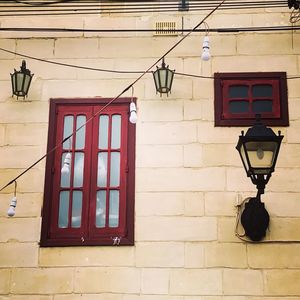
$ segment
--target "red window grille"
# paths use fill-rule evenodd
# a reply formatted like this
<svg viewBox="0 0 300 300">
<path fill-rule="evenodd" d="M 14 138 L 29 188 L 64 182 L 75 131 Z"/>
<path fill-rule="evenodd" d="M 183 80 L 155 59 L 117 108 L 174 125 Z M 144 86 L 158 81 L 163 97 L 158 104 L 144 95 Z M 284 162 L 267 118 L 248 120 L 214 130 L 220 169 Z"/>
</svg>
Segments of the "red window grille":
<svg viewBox="0 0 300 300">
<path fill-rule="evenodd" d="M 286 79 L 286 73 L 282 72 L 265 72 L 263 73 L 216 73 L 214 82 L 215 88 L 215 126 L 249 126 L 253 125 L 256 114 L 260 114 L 262 119 L 266 125 L 284 126 L 288 126 L 289 122 L 288 117 L 287 92 Z"/>
<path fill-rule="evenodd" d="M 59 145 L 47 158 L 41 241 L 41 246 L 94 245 L 130 245 L 134 244 L 133 226 L 134 188 L 135 126 L 128 122 L 129 106 L 131 99 L 123 98 L 98 113 L 110 99 L 51 99 L 48 144 L 48 151 Z M 71 155 L 70 171 L 66 173 L 61 172 L 66 154 Z"/>
</svg>

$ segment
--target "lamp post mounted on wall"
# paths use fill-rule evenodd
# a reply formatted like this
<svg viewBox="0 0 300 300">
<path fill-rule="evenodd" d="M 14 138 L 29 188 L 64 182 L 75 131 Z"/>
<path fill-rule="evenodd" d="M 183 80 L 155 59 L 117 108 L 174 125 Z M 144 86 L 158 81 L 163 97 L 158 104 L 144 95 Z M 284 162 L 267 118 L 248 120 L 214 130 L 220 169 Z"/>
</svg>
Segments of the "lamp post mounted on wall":
<svg viewBox="0 0 300 300">
<path fill-rule="evenodd" d="M 11 74 L 12 90 L 13 95 L 16 95 L 18 100 L 19 97 L 23 97 L 23 99 L 27 96 L 33 75 L 30 70 L 26 68 L 26 63 L 24 59 L 23 61 L 19 71 L 14 70 L 14 74 Z"/>
<path fill-rule="evenodd" d="M 260 120 L 260 115 L 257 115 L 255 125 L 247 130 L 245 135 L 243 131 L 239 138 L 236 148 L 239 153 L 246 172 L 247 176 L 251 178 L 252 183 L 256 185 L 257 191 L 257 196 L 254 198 L 250 198 L 249 202 L 245 204 L 245 208 L 241 216 L 241 221 L 246 233 L 252 240 L 257 241 L 261 240 L 264 236 L 269 223 L 269 215 L 261 201 L 261 195 L 264 193 L 265 187 L 274 171 L 280 147 L 283 137 L 279 131 L 277 136 L 271 128 L 267 128 Z"/>
</svg>

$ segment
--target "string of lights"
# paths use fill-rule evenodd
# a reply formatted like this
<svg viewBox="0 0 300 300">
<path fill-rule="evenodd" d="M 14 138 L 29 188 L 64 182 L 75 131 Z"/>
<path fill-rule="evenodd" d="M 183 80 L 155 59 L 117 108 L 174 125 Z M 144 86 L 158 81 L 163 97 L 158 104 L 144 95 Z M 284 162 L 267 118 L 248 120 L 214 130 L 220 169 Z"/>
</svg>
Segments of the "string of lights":
<svg viewBox="0 0 300 300">
<path fill-rule="evenodd" d="M 141 74 L 130 84 L 121 92 L 102 108 L 93 115 L 83 124 L 75 130 L 68 136 L 39 159 L 17 176 L 9 182 L 3 186 L 0 190 L 0 192 L 12 184 L 18 179 L 25 174 L 30 170 L 37 164 L 51 153 L 80 130 L 89 122 L 95 117 L 106 107 L 110 105 L 119 98 L 131 88 L 146 74 L 150 72 L 150 70 L 170 53 L 199 27 L 217 10 L 218 10 L 225 1 L 226 0 L 222 0 L 218 5 L 205 16 L 199 23 L 179 40 L 168 50 L 158 59 Z"/>
</svg>

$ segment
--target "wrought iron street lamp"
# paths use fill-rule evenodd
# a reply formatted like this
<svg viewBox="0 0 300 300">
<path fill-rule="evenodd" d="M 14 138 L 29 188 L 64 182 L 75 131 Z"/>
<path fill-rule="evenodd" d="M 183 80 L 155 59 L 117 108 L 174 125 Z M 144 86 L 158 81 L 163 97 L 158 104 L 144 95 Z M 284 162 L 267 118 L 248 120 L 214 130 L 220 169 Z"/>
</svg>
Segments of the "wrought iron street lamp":
<svg viewBox="0 0 300 300">
<path fill-rule="evenodd" d="M 245 135 L 243 131 L 239 138 L 236 148 L 239 152 L 242 162 L 247 174 L 247 176 L 251 178 L 252 183 L 256 185 L 257 189 L 257 196 L 254 198 L 250 198 L 249 202 L 245 204 L 245 209 L 242 214 L 241 221 L 246 233 L 252 240 L 259 241 L 265 236 L 265 232 L 269 223 L 269 215 L 261 201 L 261 196 L 264 192 L 265 187 L 274 171 L 280 147 L 283 137 L 279 131 L 277 136 L 272 129 L 262 124 L 258 115 L 256 121 L 253 127 L 248 129 Z"/>
<path fill-rule="evenodd" d="M 175 70 L 170 70 L 168 65 L 167 67 L 166 65 L 163 57 L 162 62 L 162 66 L 159 68 L 157 65 L 157 70 L 153 72 L 153 74 L 156 90 L 158 92 L 159 92 L 161 96 L 163 92 L 167 94 L 172 91 L 171 90 Z"/>
<path fill-rule="evenodd" d="M 12 88 L 13 95 L 16 95 L 18 100 L 18 97 L 22 97 L 24 98 L 27 96 L 33 75 L 30 70 L 26 68 L 26 63 L 24 59 L 23 61 L 19 71 L 14 70 L 14 72 L 11 76 Z"/>
</svg>

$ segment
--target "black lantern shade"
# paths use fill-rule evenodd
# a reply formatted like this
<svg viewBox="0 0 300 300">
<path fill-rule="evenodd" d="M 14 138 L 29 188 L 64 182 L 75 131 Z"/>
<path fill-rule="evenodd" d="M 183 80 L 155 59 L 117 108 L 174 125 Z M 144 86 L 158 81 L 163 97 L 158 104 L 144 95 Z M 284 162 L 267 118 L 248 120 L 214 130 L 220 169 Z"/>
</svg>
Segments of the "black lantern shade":
<svg viewBox="0 0 300 300">
<path fill-rule="evenodd" d="M 163 57 L 162 61 L 162 65 L 159 69 L 159 67 L 157 67 L 157 70 L 153 72 L 153 75 L 156 88 L 156 91 L 160 93 L 161 96 L 163 92 L 167 94 L 172 91 L 171 90 L 175 70 L 170 70 L 168 65 L 167 67 L 166 65 Z"/>
<path fill-rule="evenodd" d="M 26 98 L 24 97 L 27 96 L 33 75 L 29 69 L 26 69 L 26 63 L 24 59 L 20 68 L 20 72 L 15 70 L 13 74 L 11 74 L 12 89 L 13 95 L 17 95 L 15 96 L 20 97 Z"/>
<path fill-rule="evenodd" d="M 245 135 L 243 131 L 239 138 L 236 148 L 239 152 L 242 161 L 248 177 L 250 177 L 253 183 L 257 186 L 259 194 L 263 194 L 265 186 L 269 180 L 273 171 L 274 171 L 280 147 L 283 137 L 279 131 L 277 136 L 271 128 L 268 128 L 257 118 L 256 122 L 253 127 L 248 129 Z"/>
</svg>

